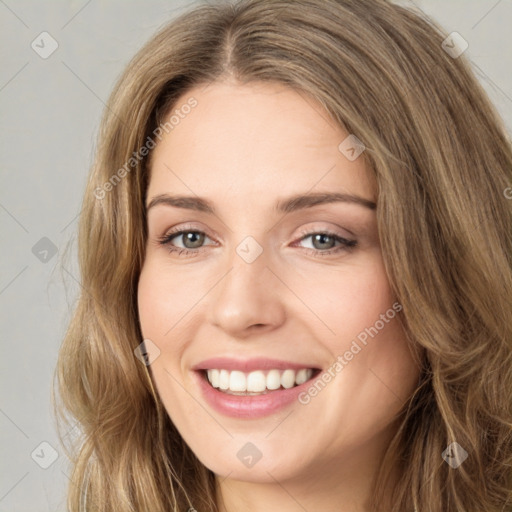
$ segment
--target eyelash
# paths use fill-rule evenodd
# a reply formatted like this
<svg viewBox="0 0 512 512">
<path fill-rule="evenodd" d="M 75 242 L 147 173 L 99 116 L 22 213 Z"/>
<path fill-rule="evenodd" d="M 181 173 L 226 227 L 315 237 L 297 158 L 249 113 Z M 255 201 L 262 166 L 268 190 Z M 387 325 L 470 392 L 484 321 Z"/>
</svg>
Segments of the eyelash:
<svg viewBox="0 0 512 512">
<path fill-rule="evenodd" d="M 355 248 L 357 244 L 357 240 L 352 240 L 346 239 L 332 232 L 325 230 L 319 231 L 301 232 L 301 238 L 297 241 L 300 242 L 310 236 L 319 234 L 331 237 L 343 245 L 323 251 L 318 249 L 302 248 L 309 254 L 316 256 L 326 256 L 344 251 L 348 251 Z M 171 240 L 186 233 L 192 233 L 203 234 L 209 238 L 207 234 L 202 231 L 185 227 L 181 229 L 171 232 L 157 239 L 159 245 L 166 246 L 170 253 L 177 253 L 178 256 L 189 257 L 194 257 L 204 248 L 190 249 L 174 247 L 171 243 Z"/>
</svg>

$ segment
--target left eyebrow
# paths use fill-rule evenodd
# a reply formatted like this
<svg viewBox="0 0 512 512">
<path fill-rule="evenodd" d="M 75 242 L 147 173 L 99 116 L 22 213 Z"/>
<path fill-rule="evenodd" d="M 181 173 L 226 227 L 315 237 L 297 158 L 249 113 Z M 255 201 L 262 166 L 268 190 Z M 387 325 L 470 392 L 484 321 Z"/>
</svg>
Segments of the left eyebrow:
<svg viewBox="0 0 512 512">
<path fill-rule="evenodd" d="M 277 202 L 275 206 L 275 209 L 280 212 L 287 213 L 293 212 L 301 209 L 313 207 L 318 205 L 336 202 L 352 203 L 353 204 L 365 207 L 372 210 L 376 210 L 376 203 L 370 200 L 352 194 L 334 193 L 323 193 L 320 192 L 303 195 L 299 194 Z"/>
<path fill-rule="evenodd" d="M 336 202 L 341 202 L 355 204 L 372 210 L 376 210 L 376 203 L 370 200 L 352 194 L 334 193 L 320 193 L 300 194 L 284 199 L 278 200 L 273 208 L 278 212 L 288 213 L 303 209 L 325 204 Z M 147 207 L 147 211 L 158 205 L 166 205 L 186 209 L 195 210 L 211 214 L 217 214 L 213 205 L 208 199 L 195 196 L 188 196 L 161 194 L 152 198 Z"/>
</svg>

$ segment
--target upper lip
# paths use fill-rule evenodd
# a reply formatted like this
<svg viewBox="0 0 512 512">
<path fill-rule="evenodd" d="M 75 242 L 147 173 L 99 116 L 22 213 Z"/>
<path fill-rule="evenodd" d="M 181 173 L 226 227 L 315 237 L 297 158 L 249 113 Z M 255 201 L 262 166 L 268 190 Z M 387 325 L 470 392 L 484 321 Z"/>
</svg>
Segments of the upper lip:
<svg viewBox="0 0 512 512">
<path fill-rule="evenodd" d="M 318 369 L 318 367 L 307 363 L 303 363 L 265 358 L 253 358 L 244 360 L 224 357 L 216 357 L 202 361 L 191 368 L 195 370 L 223 369 L 231 371 L 236 370 L 247 373 L 255 370 L 286 369 L 292 369 L 297 370 L 305 368 L 309 368 Z"/>
</svg>

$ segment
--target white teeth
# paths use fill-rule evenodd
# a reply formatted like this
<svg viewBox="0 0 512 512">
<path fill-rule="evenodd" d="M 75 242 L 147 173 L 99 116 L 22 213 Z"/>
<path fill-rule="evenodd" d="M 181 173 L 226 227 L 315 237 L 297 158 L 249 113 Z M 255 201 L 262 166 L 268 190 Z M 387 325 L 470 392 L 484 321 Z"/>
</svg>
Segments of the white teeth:
<svg viewBox="0 0 512 512">
<path fill-rule="evenodd" d="M 298 371 L 296 376 L 295 379 L 296 384 L 299 385 L 305 382 L 309 379 L 311 375 L 308 376 L 308 370 L 306 369 L 302 369 Z"/>
<path fill-rule="evenodd" d="M 246 377 L 244 373 L 239 371 L 231 371 L 229 381 L 229 388 L 231 391 L 242 392 L 247 390 L 247 382 Z"/>
<path fill-rule="evenodd" d="M 267 381 L 265 376 L 262 371 L 255 371 L 248 374 L 247 379 L 247 391 L 252 392 L 261 392 L 265 390 Z"/>
<path fill-rule="evenodd" d="M 296 378 L 296 384 L 299 385 L 307 381 L 312 377 L 314 372 L 313 369 L 301 369 L 303 370 L 299 370 L 299 371 Z M 303 372 L 300 377 L 299 376 L 300 372 Z"/>
<path fill-rule="evenodd" d="M 286 369 L 283 373 L 281 377 L 281 384 L 285 389 L 289 389 L 295 385 L 295 371 L 290 369 Z"/>
<path fill-rule="evenodd" d="M 209 374 L 208 377 L 214 388 L 215 387 L 219 387 L 219 370 L 215 369 L 211 370 L 209 370 Z"/>
<path fill-rule="evenodd" d="M 281 370 L 273 369 L 266 372 L 259 370 L 248 373 L 234 370 L 230 371 L 222 369 L 211 369 L 207 370 L 207 374 L 208 380 L 214 388 L 218 388 L 223 391 L 244 394 L 255 394 L 264 393 L 282 388 L 289 389 L 297 385 L 302 384 L 311 378 L 313 374 L 313 369 L 304 368 L 297 371 L 292 369 Z"/>
<path fill-rule="evenodd" d="M 229 389 L 230 379 L 229 372 L 226 370 L 220 370 L 219 373 L 219 387 L 221 390 L 225 390 Z"/>
<path fill-rule="evenodd" d="M 278 370 L 270 370 L 267 375 L 267 379 L 266 387 L 270 390 L 275 390 L 280 388 L 281 386 L 281 382 L 280 371 Z"/>
</svg>

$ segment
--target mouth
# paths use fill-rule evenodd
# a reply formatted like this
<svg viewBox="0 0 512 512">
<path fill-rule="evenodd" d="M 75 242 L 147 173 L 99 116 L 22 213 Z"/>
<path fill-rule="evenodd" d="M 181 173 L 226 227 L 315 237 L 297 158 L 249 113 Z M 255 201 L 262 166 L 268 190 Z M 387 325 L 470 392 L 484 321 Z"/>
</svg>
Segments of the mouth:
<svg viewBox="0 0 512 512">
<path fill-rule="evenodd" d="M 216 368 L 200 370 L 202 377 L 210 386 L 218 391 L 228 395 L 241 396 L 256 396 L 265 395 L 294 388 L 303 384 L 313 379 L 319 374 L 321 370 L 317 368 L 309 368 L 306 367 L 297 369 L 293 368 L 281 369 L 276 368 L 256 370 L 249 372 Z"/>
<path fill-rule="evenodd" d="M 238 419 L 257 419 L 277 413 L 297 403 L 301 395 L 322 370 L 304 363 L 260 357 L 248 359 L 241 359 L 226 357 L 217 357 L 203 361 L 191 368 L 202 397 L 206 404 L 222 415 Z"/>
<path fill-rule="evenodd" d="M 317 367 L 302 363 L 261 357 L 242 359 L 227 357 L 216 357 L 203 361 L 191 368 L 203 399 L 208 405 L 222 415 L 238 419 L 256 419 L 271 415 L 297 403 L 300 396 L 322 370 Z"/>
</svg>

